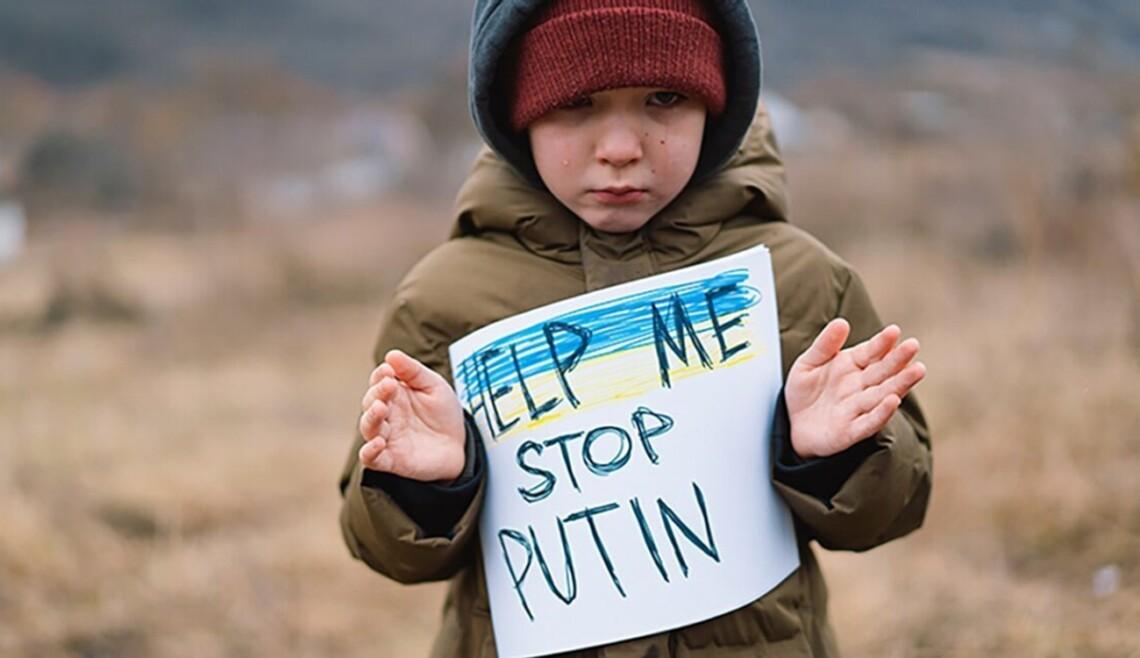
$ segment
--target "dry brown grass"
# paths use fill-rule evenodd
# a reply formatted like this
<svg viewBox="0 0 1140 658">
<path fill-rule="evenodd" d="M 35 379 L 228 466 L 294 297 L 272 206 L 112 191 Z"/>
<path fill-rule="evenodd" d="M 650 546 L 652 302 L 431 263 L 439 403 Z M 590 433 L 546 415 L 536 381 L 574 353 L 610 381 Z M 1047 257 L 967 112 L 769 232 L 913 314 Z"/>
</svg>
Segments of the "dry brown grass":
<svg viewBox="0 0 1140 658">
<path fill-rule="evenodd" d="M 64 231 L 39 237 L 28 256 L 0 275 L 0 655 L 103 656 L 423 655 L 437 624 L 440 586 L 400 587 L 351 562 L 338 536 L 335 478 L 348 442 L 382 304 L 405 267 L 445 233 L 444 210 L 396 204 L 318 223 L 188 235 Z M 845 153 L 792 159 L 796 219 L 824 236 L 863 273 L 883 316 L 921 339 L 930 374 L 920 389 L 936 438 L 934 496 L 925 528 L 909 538 L 865 554 L 825 554 L 837 632 L 849 656 L 1140 656 L 1140 367 L 1135 286 L 1136 199 L 1089 205 L 1077 238 L 1036 237 L 1030 212 L 1039 201 L 947 155 L 914 145 L 884 154 Z M 1092 574 L 1108 564 L 1121 574 L 1115 593 L 1094 597 Z M 976 198 L 932 194 L 941 183 L 980 192 Z"/>
<path fill-rule="evenodd" d="M 885 146 L 869 157 L 804 158 L 789 165 L 802 222 L 830 239 L 864 276 L 885 320 L 895 321 L 922 340 L 922 356 L 931 371 L 919 390 L 935 434 L 935 488 L 925 527 L 914 536 L 865 554 L 824 555 L 840 641 L 851 656 L 1139 656 L 1140 644 L 1140 480 L 1140 321 L 1136 275 L 1140 254 L 1140 199 L 1122 194 L 1066 192 L 1075 163 L 1033 159 L 1007 144 L 990 142 L 948 149 L 929 144 Z M 1120 576 L 1114 592 L 1094 594 L 1093 575 L 1104 568 Z M 1111 181 L 1111 159 L 1081 165 Z"/>
</svg>

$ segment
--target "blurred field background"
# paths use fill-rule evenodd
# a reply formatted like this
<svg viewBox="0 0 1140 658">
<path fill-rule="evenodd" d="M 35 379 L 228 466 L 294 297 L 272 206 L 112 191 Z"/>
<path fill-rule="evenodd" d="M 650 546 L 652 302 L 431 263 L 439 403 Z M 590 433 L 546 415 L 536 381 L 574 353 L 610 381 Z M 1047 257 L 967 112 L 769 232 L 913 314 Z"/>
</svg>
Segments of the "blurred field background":
<svg viewBox="0 0 1140 658">
<path fill-rule="evenodd" d="M 0 656 L 412 656 L 425 654 L 437 622 L 442 586 L 394 586 L 349 558 L 337 531 L 336 475 L 348 448 L 382 307 L 406 268 L 447 234 L 451 200 L 477 148 L 463 91 L 468 2 L 118 0 L 92 4 L 0 1 Z M 1130 2 L 908 3 L 773 0 L 755 4 L 765 44 L 766 92 L 787 158 L 793 221 L 818 235 L 862 273 L 883 317 L 921 339 L 930 374 L 919 390 L 935 434 L 935 489 L 925 527 L 910 537 L 865 554 L 822 554 L 839 641 L 848 656 L 1140 656 L 1140 9 Z"/>
</svg>

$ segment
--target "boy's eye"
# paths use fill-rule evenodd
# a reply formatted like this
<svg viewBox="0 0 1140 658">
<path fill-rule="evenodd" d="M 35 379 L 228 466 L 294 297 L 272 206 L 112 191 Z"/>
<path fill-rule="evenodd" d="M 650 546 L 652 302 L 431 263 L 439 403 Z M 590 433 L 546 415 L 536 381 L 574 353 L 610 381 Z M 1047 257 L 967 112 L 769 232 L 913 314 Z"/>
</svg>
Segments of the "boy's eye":
<svg viewBox="0 0 1140 658">
<path fill-rule="evenodd" d="M 662 107 L 669 107 L 680 103 L 687 98 L 680 93 L 668 91 L 659 91 L 650 95 L 650 104 Z"/>
<path fill-rule="evenodd" d="M 591 103 L 589 96 L 583 96 L 569 101 L 560 106 L 559 109 L 574 109 L 588 107 Z"/>
</svg>

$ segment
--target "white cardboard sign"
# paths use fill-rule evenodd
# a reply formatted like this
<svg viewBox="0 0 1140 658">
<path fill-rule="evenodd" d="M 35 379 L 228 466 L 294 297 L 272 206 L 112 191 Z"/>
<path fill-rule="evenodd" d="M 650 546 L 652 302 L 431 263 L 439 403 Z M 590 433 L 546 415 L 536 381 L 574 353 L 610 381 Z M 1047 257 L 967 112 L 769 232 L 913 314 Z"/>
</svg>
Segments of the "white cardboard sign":
<svg viewBox="0 0 1140 658">
<path fill-rule="evenodd" d="M 746 605 L 779 584 L 799 565 L 791 516 L 770 483 L 770 427 L 782 380 L 778 323 L 770 254 L 760 245 L 722 259 L 596 291 L 513 316 L 473 332 L 449 347 L 457 393 L 480 427 L 488 458 L 488 487 L 479 525 L 497 650 L 501 656 L 532 656 L 612 643 L 706 620 Z"/>
</svg>

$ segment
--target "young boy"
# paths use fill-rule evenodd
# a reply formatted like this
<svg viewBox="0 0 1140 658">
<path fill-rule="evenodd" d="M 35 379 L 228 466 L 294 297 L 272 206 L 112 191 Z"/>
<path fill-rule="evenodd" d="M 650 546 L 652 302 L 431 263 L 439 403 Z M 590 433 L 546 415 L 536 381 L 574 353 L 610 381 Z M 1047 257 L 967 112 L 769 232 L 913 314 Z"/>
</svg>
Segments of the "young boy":
<svg viewBox="0 0 1140 658">
<path fill-rule="evenodd" d="M 809 541 L 834 549 L 864 550 L 905 534 L 921 525 L 930 493 L 930 434 L 910 389 L 925 376 L 915 338 L 901 341 L 898 326 L 882 326 L 859 279 L 842 260 L 785 220 L 783 172 L 765 112 L 759 105 L 759 45 L 749 8 L 744 0 L 479 0 L 474 13 L 470 84 L 473 118 L 492 150 L 484 150 L 458 197 L 458 216 L 452 239 L 429 254 L 407 275 L 385 313 L 354 446 L 341 480 L 343 534 L 352 554 L 380 573 L 405 583 L 452 579 L 434 656 L 494 656 L 495 652 L 477 530 L 485 477 L 481 440 L 450 385 L 449 343 L 489 323 L 584 292 L 707 261 L 763 243 L 770 249 L 775 277 L 785 387 L 773 427 L 774 473 L 768 474 L 795 517 L 801 567 L 777 587 L 748 606 L 705 622 L 575 654 L 586 656 L 751 655 L 832 656 L 838 653 L 827 619 L 827 593 Z"/>
</svg>

